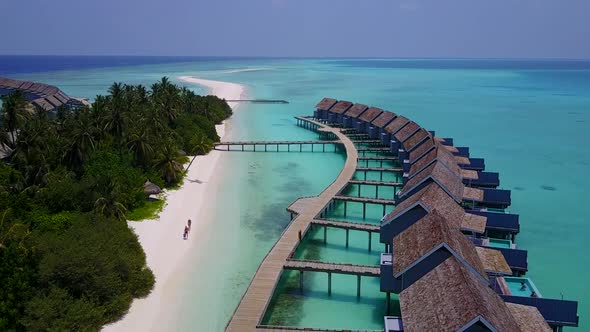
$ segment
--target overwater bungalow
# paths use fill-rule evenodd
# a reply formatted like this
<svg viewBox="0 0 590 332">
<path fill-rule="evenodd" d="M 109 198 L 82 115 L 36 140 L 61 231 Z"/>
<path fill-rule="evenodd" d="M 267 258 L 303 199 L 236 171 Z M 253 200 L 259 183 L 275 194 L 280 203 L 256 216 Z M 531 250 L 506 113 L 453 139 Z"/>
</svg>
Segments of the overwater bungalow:
<svg viewBox="0 0 590 332">
<path fill-rule="evenodd" d="M 382 136 L 387 125 L 393 121 L 397 116 L 395 113 L 387 111 L 382 112 L 377 118 L 372 121 L 369 127 L 369 136 L 373 139 L 381 139 Z"/>
<path fill-rule="evenodd" d="M 352 103 L 348 101 L 339 101 L 333 105 L 327 112 L 327 119 L 329 123 L 336 124 L 343 124 L 343 118 L 344 114 L 347 110 L 353 106 L 353 103 Z"/>
<path fill-rule="evenodd" d="M 328 118 L 328 110 L 337 103 L 337 100 L 332 98 L 324 98 L 316 105 L 316 109 L 314 112 L 314 117 L 317 119 L 327 120 Z"/>
<path fill-rule="evenodd" d="M 551 329 L 539 311 L 534 307 L 513 304 L 505 302 L 460 260 L 455 257 L 451 257 L 426 274 L 412 285 L 401 292 L 400 299 L 401 315 L 404 331 L 430 331 L 434 329 L 438 331 L 506 331 L 549 332 Z"/>
<path fill-rule="evenodd" d="M 520 231 L 519 215 L 515 214 L 493 212 L 485 210 L 468 210 L 465 211 L 471 214 L 479 215 L 486 218 L 486 232 L 483 236 L 490 236 L 496 238 L 508 239 L 509 240 L 514 241 L 516 236 Z"/>
<path fill-rule="evenodd" d="M 381 140 L 384 145 L 390 147 L 392 138 L 392 136 L 400 130 L 411 121 L 403 116 L 397 116 L 394 120 L 389 123 L 384 129 L 381 135 Z M 397 148 L 395 151 L 391 151 L 395 154 L 397 154 Z"/>
<path fill-rule="evenodd" d="M 499 173 L 491 172 L 485 172 L 461 169 L 458 164 L 455 156 L 454 156 L 445 148 L 440 144 L 436 144 L 428 152 L 412 163 L 407 163 L 406 170 L 407 170 L 404 174 L 404 179 L 409 179 L 436 161 L 442 161 L 444 164 L 455 172 L 460 174 L 464 184 L 471 187 L 490 188 L 496 188 L 499 184 Z M 407 169 L 409 165 L 409 171 Z"/>
<path fill-rule="evenodd" d="M 454 257 L 478 278 L 485 285 L 489 284 L 488 276 L 473 244 L 459 230 L 460 221 L 450 220 L 438 210 L 434 209 L 423 217 L 393 238 L 393 248 L 390 262 L 381 265 L 381 291 L 398 293 L 409 287 L 415 282 L 449 258 Z"/>
<path fill-rule="evenodd" d="M 370 107 L 358 117 L 353 127 L 357 129 L 362 132 L 364 132 L 370 135 L 370 124 L 379 116 L 383 113 L 382 109 L 374 107 Z M 377 138 L 379 137 L 374 137 Z"/>
<path fill-rule="evenodd" d="M 414 122 L 411 121 L 401 129 L 395 133 L 393 133 L 391 139 L 390 146 L 392 153 L 398 154 L 400 149 L 403 149 L 403 142 L 404 142 L 417 132 L 420 130 L 420 126 Z"/>
<path fill-rule="evenodd" d="M 388 249 L 392 247 L 393 238 L 415 223 L 426 215 L 432 210 L 437 209 L 449 220 L 457 225 L 464 233 L 473 234 L 483 234 L 486 230 L 486 218 L 475 214 L 466 213 L 464 209 L 436 183 L 432 182 L 402 202 L 390 213 L 382 218 L 380 229 L 380 241 L 385 244 Z"/>
<path fill-rule="evenodd" d="M 342 123 L 344 127 L 358 129 L 355 125 L 356 123 L 356 119 L 364 112 L 368 109 L 368 106 L 367 106 L 363 104 L 357 104 L 359 103 L 355 104 L 346 111 L 342 116 Z"/>
</svg>

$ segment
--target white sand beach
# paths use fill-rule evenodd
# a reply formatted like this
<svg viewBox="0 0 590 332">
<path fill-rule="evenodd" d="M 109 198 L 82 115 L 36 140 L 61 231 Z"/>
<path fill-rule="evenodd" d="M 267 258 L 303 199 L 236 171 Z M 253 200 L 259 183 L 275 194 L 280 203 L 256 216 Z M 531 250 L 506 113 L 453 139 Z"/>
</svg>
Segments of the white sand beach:
<svg viewBox="0 0 590 332">
<path fill-rule="evenodd" d="M 206 223 L 210 220 L 207 215 L 207 210 L 202 208 L 207 193 L 213 191 L 209 187 L 209 180 L 215 175 L 214 171 L 221 152 L 212 150 L 209 154 L 197 157 L 189 170 L 182 186 L 177 190 L 170 191 L 166 195 L 166 204 L 158 219 L 138 222 L 128 222 L 129 226 L 136 232 L 147 257 L 147 263 L 156 277 L 156 283 L 154 289 L 148 297 L 134 300 L 128 314 L 121 320 L 104 327 L 102 331 L 144 331 L 153 329 L 162 313 L 174 306 L 168 301 L 172 300 L 164 295 L 178 286 L 175 277 L 181 269 L 183 260 L 194 246 L 190 235 L 188 240 L 183 240 L 182 234 L 188 219 L 192 219 L 192 228 L 191 233 L 199 232 L 200 228 L 206 227 Z M 204 86 L 208 88 L 208 93 L 226 99 L 241 99 L 245 93 L 245 87 L 239 84 L 208 80 L 187 76 L 177 78 L 185 82 Z M 216 126 L 217 133 L 222 139 L 226 134 L 226 122 Z M 233 110 L 237 110 L 237 103 L 229 103 Z"/>
</svg>

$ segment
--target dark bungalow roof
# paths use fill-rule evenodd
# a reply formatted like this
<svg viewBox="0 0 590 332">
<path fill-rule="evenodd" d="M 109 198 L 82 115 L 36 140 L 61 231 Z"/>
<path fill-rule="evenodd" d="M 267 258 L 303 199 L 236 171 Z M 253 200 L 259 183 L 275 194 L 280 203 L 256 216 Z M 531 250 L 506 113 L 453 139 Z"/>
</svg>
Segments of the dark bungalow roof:
<svg viewBox="0 0 590 332">
<path fill-rule="evenodd" d="M 53 110 L 55 108 L 68 103 L 74 99 L 69 97 L 59 89 L 57 87 L 43 83 L 39 83 L 17 80 L 6 78 L 0 78 L 0 93 L 9 93 L 13 90 L 18 89 L 23 91 L 28 102 L 47 111 Z"/>
<path fill-rule="evenodd" d="M 324 111 L 330 110 L 329 109 L 338 101 L 332 98 L 324 98 L 316 105 L 316 109 Z"/>
<path fill-rule="evenodd" d="M 404 142 L 412 135 L 417 132 L 420 128 L 420 126 L 414 122 L 410 122 L 409 124 L 405 126 L 400 130 L 396 133 L 395 132 L 394 136 L 399 142 Z"/>
<path fill-rule="evenodd" d="M 513 232 L 519 232 L 520 228 L 519 219 L 519 215 L 506 213 L 496 212 L 483 211 L 479 210 L 466 210 L 467 213 L 472 214 L 479 215 L 486 218 L 486 227 L 489 229 L 504 231 Z"/>
<path fill-rule="evenodd" d="M 387 125 L 384 129 L 387 133 L 394 134 L 404 127 L 404 126 L 408 124 L 410 120 L 402 116 L 399 116 Z"/>
<path fill-rule="evenodd" d="M 360 115 L 359 119 L 366 122 L 370 122 L 377 118 L 383 111 L 382 109 L 374 107 L 370 107 L 370 108 Z"/>
<path fill-rule="evenodd" d="M 403 319 L 404 331 L 408 332 L 433 330 L 445 332 L 458 331 L 478 323 L 492 326 L 496 331 L 521 331 L 518 324 L 503 300 L 490 288 L 484 285 L 454 257 L 450 257 L 434 269 L 430 271 L 412 285 L 400 293 L 400 299 L 401 315 Z"/>
<path fill-rule="evenodd" d="M 368 106 L 363 104 L 357 104 L 359 103 L 355 104 L 350 108 L 346 111 L 345 115 L 348 117 L 354 118 L 358 118 L 361 113 L 368 109 Z"/>
<path fill-rule="evenodd" d="M 382 218 L 382 224 L 393 222 L 399 217 L 403 215 L 417 206 L 421 207 L 428 213 L 436 208 L 447 220 L 452 226 L 469 231 L 475 231 L 479 233 L 483 233 L 486 226 L 485 217 L 477 216 L 465 213 L 464 209 L 455 201 L 436 183 L 432 182 L 397 205 L 393 211 Z"/>
<path fill-rule="evenodd" d="M 420 145 L 412 151 L 409 154 L 409 159 L 410 163 L 413 163 L 423 156 L 426 153 L 435 147 L 435 141 L 432 139 L 428 139 L 426 142 Z"/>
<path fill-rule="evenodd" d="M 397 116 L 394 112 L 385 111 L 379 115 L 376 119 L 372 121 L 372 124 L 376 126 L 377 127 L 382 128 L 385 126 L 392 120 Z"/>
<path fill-rule="evenodd" d="M 485 271 L 488 273 L 507 275 L 512 275 L 512 271 L 509 266 L 505 258 L 500 251 L 495 250 L 483 247 L 476 247 L 477 253 L 483 265 Z"/>
<path fill-rule="evenodd" d="M 486 287 L 488 278 L 474 245 L 463 233 L 441 214 L 439 210 L 435 208 L 421 219 L 393 238 L 394 257 L 393 262 L 393 272 L 396 277 L 404 273 L 407 269 L 411 268 L 414 264 L 444 247 L 460 260 L 466 264 L 477 273 L 484 283 L 479 285 Z"/>
<path fill-rule="evenodd" d="M 352 105 L 352 103 L 348 101 L 338 101 L 329 111 L 331 112 L 341 114 L 348 110 Z"/>
<path fill-rule="evenodd" d="M 426 130 L 422 128 L 402 144 L 404 145 L 403 146 L 406 151 L 411 151 L 415 148 L 420 144 L 430 138 L 430 133 Z"/>
<path fill-rule="evenodd" d="M 411 178 L 417 174 L 432 163 L 436 161 L 441 162 L 455 174 L 460 174 L 460 169 L 454 159 L 452 154 L 447 150 L 441 147 L 438 143 L 436 148 L 429 151 L 417 160 L 412 163 L 407 177 Z"/>
<path fill-rule="evenodd" d="M 537 309 L 547 323 L 562 326 L 573 326 L 577 327 L 579 323 L 579 318 L 577 314 L 578 302 L 576 301 L 565 300 L 545 298 L 538 298 L 518 296 L 501 295 L 501 296 L 507 304 L 512 303 L 533 307 Z"/>
<path fill-rule="evenodd" d="M 536 307 L 512 303 L 506 303 L 507 306 L 510 312 L 517 322 L 522 332 L 551 332 L 552 330 L 549 326 L 544 318 Z"/>
<path fill-rule="evenodd" d="M 454 198 L 456 202 L 461 203 L 464 196 L 464 186 L 461 179 L 441 162 L 436 161 L 418 173 L 407 182 L 399 193 L 399 197 L 403 197 L 405 196 L 417 187 L 423 183 L 430 180 L 437 182 L 450 196 Z"/>
</svg>

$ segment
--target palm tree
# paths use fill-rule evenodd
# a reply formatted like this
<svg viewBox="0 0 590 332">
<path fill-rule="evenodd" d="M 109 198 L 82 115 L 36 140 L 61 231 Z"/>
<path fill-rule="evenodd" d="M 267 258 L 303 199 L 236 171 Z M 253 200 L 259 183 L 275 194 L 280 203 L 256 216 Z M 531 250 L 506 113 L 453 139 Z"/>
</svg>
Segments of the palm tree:
<svg viewBox="0 0 590 332">
<path fill-rule="evenodd" d="M 142 126 L 141 131 L 131 134 L 129 140 L 127 144 L 130 152 L 133 153 L 136 162 L 141 165 L 146 165 L 153 155 L 154 150 L 151 144 L 150 137 L 147 129 Z"/>
<path fill-rule="evenodd" d="M 108 218 L 112 217 L 118 220 L 125 220 L 125 217 L 127 210 L 123 204 L 119 203 L 116 199 L 117 195 L 116 188 L 116 184 L 111 180 L 104 189 L 104 194 L 94 202 L 94 209 L 95 213 L 102 215 Z"/>
<path fill-rule="evenodd" d="M 72 124 L 72 135 L 67 149 L 63 158 L 67 161 L 71 168 L 79 170 L 88 156 L 95 148 L 94 130 L 90 116 L 81 113 L 76 120 Z"/>
<path fill-rule="evenodd" d="M 195 142 L 191 152 L 190 150 L 190 152 L 193 156 L 190 162 L 185 171 L 188 171 L 190 167 L 194 161 L 197 155 L 201 155 L 206 153 L 210 150 L 212 145 L 211 144 L 209 140 L 203 135 L 199 135 Z"/>
<path fill-rule="evenodd" d="M 183 171 L 183 167 L 180 158 L 178 154 L 178 151 L 173 145 L 169 144 L 164 147 L 164 148 L 159 158 L 154 165 L 155 169 L 159 171 L 164 179 L 168 184 L 174 184 L 180 179 L 180 175 Z"/>
<path fill-rule="evenodd" d="M 3 120 L 6 131 L 10 134 L 10 147 L 14 147 L 16 142 L 15 136 L 16 132 L 29 116 L 26 109 L 27 102 L 22 91 L 16 89 L 14 92 L 6 96 L 2 97 L 2 106 Z"/>
<path fill-rule="evenodd" d="M 158 110 L 163 116 L 167 118 L 170 123 L 175 120 L 178 115 L 179 90 L 176 86 L 171 83 L 167 77 L 163 77 L 159 83 L 154 83 L 152 86 L 152 98 Z"/>
</svg>

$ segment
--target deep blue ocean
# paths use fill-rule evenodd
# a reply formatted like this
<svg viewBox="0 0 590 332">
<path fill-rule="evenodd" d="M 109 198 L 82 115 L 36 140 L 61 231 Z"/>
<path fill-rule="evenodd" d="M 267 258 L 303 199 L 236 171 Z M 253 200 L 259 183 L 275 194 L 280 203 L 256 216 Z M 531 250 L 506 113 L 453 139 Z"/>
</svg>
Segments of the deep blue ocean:
<svg viewBox="0 0 590 332">
<path fill-rule="evenodd" d="M 231 131 L 227 139 L 245 140 L 250 139 L 313 139 L 314 135 L 296 126 L 293 116 L 311 114 L 317 101 L 326 96 L 367 104 L 400 113 L 444 137 L 454 137 L 456 146 L 470 146 L 472 157 L 485 157 L 487 170 L 500 172 L 501 189 L 512 189 L 512 205 L 507 211 L 520 214 L 521 232 L 516 239 L 517 247 L 528 250 L 529 276 L 544 297 L 579 300 L 580 331 L 590 328 L 590 257 L 587 253 L 590 233 L 590 218 L 586 206 L 590 192 L 590 149 L 586 144 L 590 129 L 590 60 L 428 59 L 301 59 L 166 57 L 88 57 L 0 56 L 0 76 L 34 80 L 57 85 L 70 95 L 91 98 L 106 91 L 113 81 L 149 85 L 163 76 L 169 76 L 175 83 L 187 85 L 177 78 L 184 75 L 244 84 L 250 97 L 284 99 L 290 101 L 288 105 L 245 105 L 230 119 Z M 185 281 L 189 296 L 179 297 L 179 306 L 173 316 L 160 317 L 160 328 L 189 329 L 196 321 L 212 332 L 223 328 L 259 263 L 290 219 L 285 209 L 296 197 L 317 194 L 336 177 L 344 157 L 337 154 L 282 154 L 280 159 L 271 154 L 229 154 L 222 156 L 220 168 L 226 177 L 217 184 L 219 202 L 233 202 L 231 208 L 211 207 L 217 221 L 199 243 L 199 253 L 193 258 L 195 269 Z M 277 316 L 290 324 L 329 328 L 379 328 L 383 318 L 373 314 L 379 288 L 369 285 L 368 301 L 352 304 L 344 294 L 341 302 L 322 296 L 325 280 L 317 279 L 318 294 L 314 299 L 299 300 L 293 310 L 277 308 Z M 345 259 L 363 259 L 338 250 L 338 246 L 330 248 L 332 254 Z M 334 287 L 346 294 L 349 280 L 335 281 Z M 203 86 L 188 85 L 197 92 L 205 93 Z M 225 258 L 220 261 L 217 256 L 201 253 L 220 253 Z M 365 237 L 350 243 L 366 241 Z"/>
</svg>

